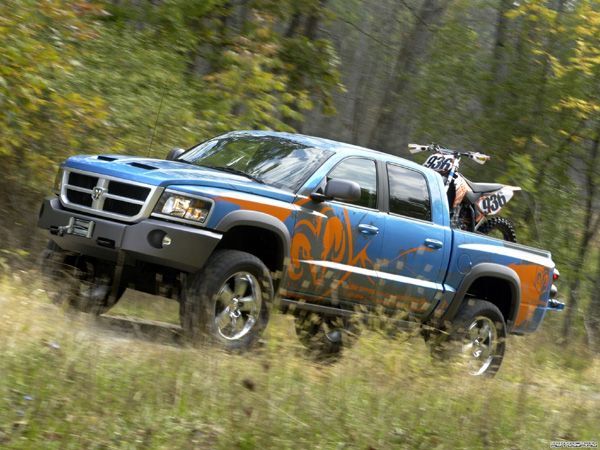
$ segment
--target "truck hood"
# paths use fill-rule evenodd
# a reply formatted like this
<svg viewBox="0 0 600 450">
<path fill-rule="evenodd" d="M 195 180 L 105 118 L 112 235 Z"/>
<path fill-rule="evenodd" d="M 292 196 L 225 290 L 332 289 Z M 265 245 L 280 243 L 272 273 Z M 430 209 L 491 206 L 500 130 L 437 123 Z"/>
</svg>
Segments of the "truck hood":
<svg viewBox="0 0 600 450">
<path fill-rule="evenodd" d="M 100 174 L 166 188 L 170 185 L 204 186 L 208 187 L 239 191 L 284 201 L 292 202 L 295 196 L 291 191 L 259 183 L 243 176 L 175 161 L 114 155 L 72 156 L 62 165 L 66 167 Z"/>
</svg>

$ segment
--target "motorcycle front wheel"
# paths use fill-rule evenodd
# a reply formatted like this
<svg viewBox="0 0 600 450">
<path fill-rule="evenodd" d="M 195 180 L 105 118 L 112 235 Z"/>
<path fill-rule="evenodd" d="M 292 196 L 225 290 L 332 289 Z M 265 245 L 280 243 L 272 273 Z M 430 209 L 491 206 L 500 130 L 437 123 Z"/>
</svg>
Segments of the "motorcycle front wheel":
<svg viewBox="0 0 600 450">
<path fill-rule="evenodd" d="M 478 231 L 491 237 L 493 237 L 511 242 L 517 242 L 515 230 L 513 225 L 507 220 L 503 218 L 495 217 L 489 219 L 480 227 Z"/>
</svg>

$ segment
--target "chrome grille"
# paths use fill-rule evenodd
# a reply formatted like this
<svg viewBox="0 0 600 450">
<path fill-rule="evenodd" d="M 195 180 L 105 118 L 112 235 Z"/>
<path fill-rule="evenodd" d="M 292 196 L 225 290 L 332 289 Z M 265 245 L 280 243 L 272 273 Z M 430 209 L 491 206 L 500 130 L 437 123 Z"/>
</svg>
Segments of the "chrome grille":
<svg viewBox="0 0 600 450">
<path fill-rule="evenodd" d="M 84 188 L 91 189 L 96 186 L 98 181 L 98 177 L 90 176 L 75 172 L 70 172 L 68 178 L 68 183 L 73 186 L 76 186 Z"/>
<path fill-rule="evenodd" d="M 162 192 L 163 188 L 112 177 L 100 175 L 72 169 L 66 169 L 63 175 L 61 194 L 61 201 L 65 207 L 105 217 L 131 222 L 148 217 L 154 205 Z"/>
<path fill-rule="evenodd" d="M 109 194 L 111 194 L 122 197 L 145 201 L 150 191 L 150 188 L 137 185 L 130 184 L 113 180 L 109 183 L 108 190 Z"/>
<path fill-rule="evenodd" d="M 68 199 L 70 203 L 79 205 L 87 207 L 92 207 L 93 200 L 90 194 L 85 192 L 69 189 L 67 189 L 66 194 Z"/>
</svg>

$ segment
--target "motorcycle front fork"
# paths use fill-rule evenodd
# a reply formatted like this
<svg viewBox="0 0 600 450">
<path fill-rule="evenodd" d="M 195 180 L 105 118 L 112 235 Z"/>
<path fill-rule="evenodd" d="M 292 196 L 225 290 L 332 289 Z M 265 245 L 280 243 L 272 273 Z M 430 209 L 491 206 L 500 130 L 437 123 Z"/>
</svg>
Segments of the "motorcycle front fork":
<svg viewBox="0 0 600 450">
<path fill-rule="evenodd" d="M 450 218 L 451 228 L 453 228 L 471 232 L 475 231 L 483 221 L 475 225 L 475 213 L 474 209 L 472 205 L 462 204 L 452 209 Z"/>
</svg>

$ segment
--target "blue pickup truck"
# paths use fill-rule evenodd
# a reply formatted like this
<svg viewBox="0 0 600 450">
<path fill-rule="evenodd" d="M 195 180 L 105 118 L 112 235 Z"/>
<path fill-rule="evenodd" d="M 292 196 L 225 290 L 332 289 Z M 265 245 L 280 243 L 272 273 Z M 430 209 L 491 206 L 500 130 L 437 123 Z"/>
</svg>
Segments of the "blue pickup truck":
<svg viewBox="0 0 600 450">
<path fill-rule="evenodd" d="M 37 226 L 49 231 L 50 240 L 44 253 L 42 272 L 49 298 L 55 303 L 83 312 L 102 314 L 113 306 L 127 288 L 178 299 L 182 329 L 193 341 L 208 340 L 227 349 L 245 348 L 257 342 L 274 308 L 294 315 L 299 339 L 315 353 L 336 354 L 356 336 L 359 319 L 383 314 L 397 323 L 420 327 L 430 342 L 458 342 L 471 375 L 494 375 L 502 359 L 507 333 L 522 335 L 537 331 L 547 311 L 565 306 L 554 299 L 558 274 L 549 252 L 451 228 L 446 196 L 440 175 L 415 163 L 383 153 L 320 138 L 274 132 L 242 131 L 223 134 L 186 150 L 172 150 L 165 160 L 113 155 L 73 156 L 60 165 L 54 185 L 54 195 L 44 199 Z"/>
</svg>

